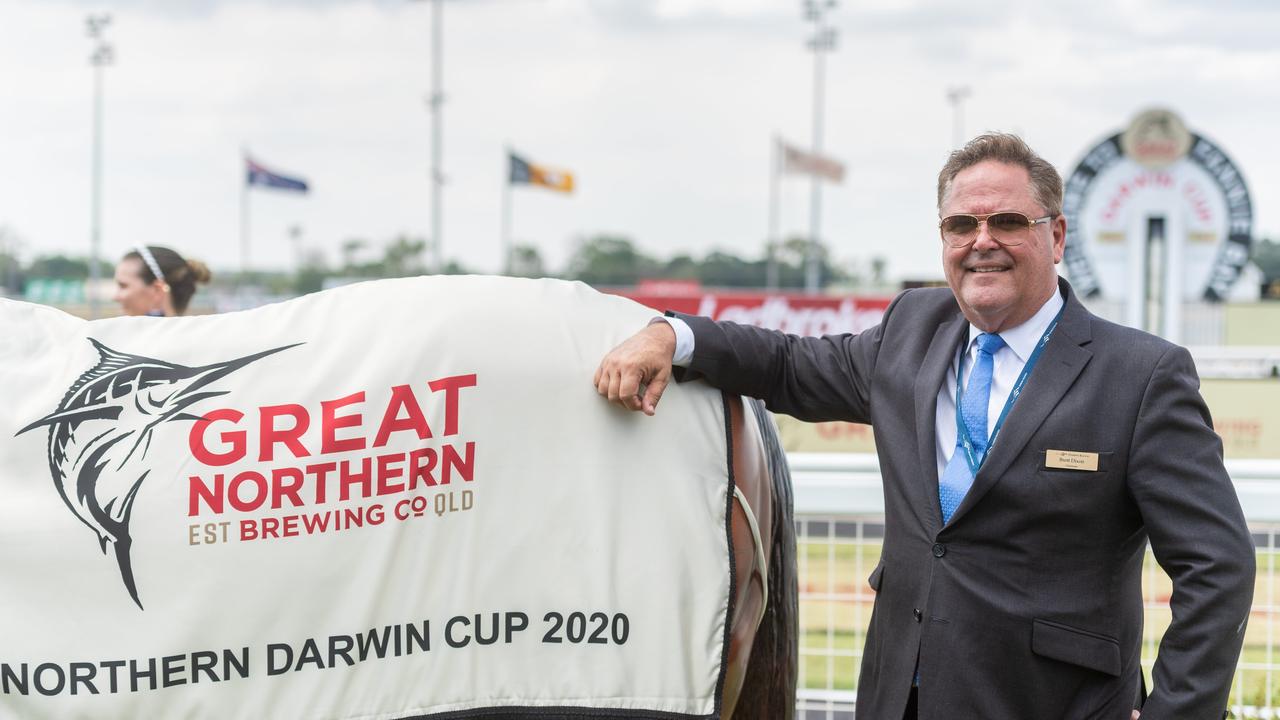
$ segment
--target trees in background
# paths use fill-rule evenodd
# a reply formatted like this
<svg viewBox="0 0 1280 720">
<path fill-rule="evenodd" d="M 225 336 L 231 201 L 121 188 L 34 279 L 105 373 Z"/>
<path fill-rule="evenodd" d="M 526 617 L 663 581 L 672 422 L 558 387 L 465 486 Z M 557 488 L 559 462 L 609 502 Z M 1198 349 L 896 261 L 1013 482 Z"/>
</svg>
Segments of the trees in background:
<svg viewBox="0 0 1280 720">
<path fill-rule="evenodd" d="M 633 286 L 639 279 L 656 277 L 661 266 L 658 261 L 636 248 L 630 239 L 622 235 L 602 234 L 581 241 L 569 260 L 564 276 L 568 279 L 579 280 L 591 285 L 612 286 Z"/>
<path fill-rule="evenodd" d="M 1280 299 L 1280 242 L 1266 238 L 1262 238 L 1254 246 L 1251 259 L 1264 275 L 1264 296 L 1274 299 Z"/>
<path fill-rule="evenodd" d="M 1271 282 L 1280 281 L 1280 241 L 1273 240 L 1268 238 L 1261 238 L 1254 246 L 1251 259 L 1263 273 L 1266 281 Z"/>
<path fill-rule="evenodd" d="M 718 287 L 765 287 L 768 263 L 764 258 L 747 259 L 721 249 L 713 250 L 700 261 L 687 254 L 679 254 L 663 262 L 638 250 L 628 237 L 602 233 L 581 242 L 568 263 L 564 277 L 602 286 L 628 286 L 647 278 L 695 280 L 704 285 Z M 793 236 L 782 243 L 778 252 L 779 286 L 790 290 L 804 287 L 804 263 L 806 239 Z M 823 286 L 851 279 L 850 273 L 832 263 L 825 246 L 819 246 L 820 275 Z"/>
<path fill-rule="evenodd" d="M 531 245 L 517 245 L 512 248 L 511 269 L 511 275 L 519 277 L 528 277 L 533 278 L 546 277 L 548 273 L 540 253 L 536 247 Z"/>
<path fill-rule="evenodd" d="M 297 293 L 303 294 L 320 290 L 332 279 L 347 281 L 418 275 L 427 272 L 423 256 L 428 243 L 423 238 L 400 234 L 383 245 L 380 257 L 369 258 L 366 251 L 373 245 L 364 238 L 350 238 L 343 241 L 340 247 L 341 263 L 339 267 L 330 267 L 325 259 L 324 253 L 314 248 L 303 252 L 294 279 L 293 287 Z"/>
<path fill-rule="evenodd" d="M 88 279 L 90 274 L 90 264 L 87 258 L 57 254 L 36 256 L 29 264 L 23 265 L 20 251 L 24 243 L 16 232 L 7 226 L 0 226 L 0 295 L 20 296 L 28 279 L 63 281 L 82 281 Z M 99 277 L 109 279 L 113 277 L 114 262 L 99 261 Z"/>
<path fill-rule="evenodd" d="M 21 241 L 13 231 L 5 226 L 0 226 L 0 296 L 18 294 L 21 286 L 21 277 L 22 269 L 18 254 Z"/>
<path fill-rule="evenodd" d="M 630 237 L 615 233 L 601 233 L 581 239 L 560 274 L 549 268 L 537 247 L 526 244 L 515 246 L 512 255 L 512 275 L 527 277 L 561 277 L 603 287 L 631 286 L 644 279 L 690 280 L 710 287 L 764 288 L 768 265 L 763 257 L 745 257 L 724 249 L 716 249 L 699 258 L 684 252 L 662 259 L 640 249 Z M 353 237 L 341 242 L 337 264 L 331 264 L 321 250 L 298 245 L 295 249 L 296 267 L 291 271 L 256 270 L 246 274 L 234 269 L 214 271 L 214 287 L 254 286 L 273 294 L 306 294 L 336 284 L 367 279 L 416 275 L 426 273 L 426 239 L 401 233 L 380 245 L 365 238 Z M 24 267 L 16 255 L 17 239 L 10 230 L 0 226 L 0 284 L 10 287 L 9 294 L 19 294 L 24 277 L 73 280 L 88 278 L 88 262 L 85 258 L 60 255 L 40 256 Z M 803 288 L 806 240 L 794 236 L 781 243 L 777 253 L 779 284 L 782 289 Z M 820 275 L 823 286 L 858 281 L 863 274 L 859 266 L 840 267 L 831 261 L 825 247 L 820 247 Z M 472 271 L 453 259 L 443 268 L 443 274 L 464 274 Z M 871 276 L 882 279 L 885 269 L 882 258 L 871 258 Z M 114 263 L 102 263 L 102 277 L 111 278 Z"/>
<path fill-rule="evenodd" d="M 74 257 L 59 254 L 37 256 L 27 268 L 25 273 L 28 277 L 64 280 L 80 280 L 89 278 L 89 259 L 81 257 Z M 103 278 L 111 278 L 114 274 L 115 269 L 114 264 L 100 262 L 99 269 L 99 276 Z"/>
</svg>

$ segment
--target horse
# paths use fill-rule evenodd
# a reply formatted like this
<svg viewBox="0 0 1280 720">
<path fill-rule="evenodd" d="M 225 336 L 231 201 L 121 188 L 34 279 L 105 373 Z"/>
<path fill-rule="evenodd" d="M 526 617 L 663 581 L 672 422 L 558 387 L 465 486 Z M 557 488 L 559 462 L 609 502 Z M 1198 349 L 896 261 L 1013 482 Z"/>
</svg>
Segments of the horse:
<svg viewBox="0 0 1280 720">
<path fill-rule="evenodd" d="M 0 620 L 6 655 L 0 658 L 0 714 L 28 717 L 227 715 L 301 717 L 438 717 L 562 717 L 544 690 L 611 657 L 603 689 L 616 688 L 613 707 L 580 694 L 567 697 L 574 717 L 652 717 L 653 677 L 627 671 L 648 662 L 679 688 L 681 661 L 699 667 L 683 710 L 658 714 L 739 720 L 793 719 L 798 652 L 796 555 L 790 477 L 775 427 L 762 402 L 699 388 L 670 425 L 638 425 L 584 391 L 584 368 L 608 343 L 651 312 L 576 284 L 488 278 L 413 278 L 352 286 L 242 313 L 170 320 L 116 319 L 87 323 L 54 310 L 0 300 L 0 315 L 13 338 L 0 385 L 12 410 L 1 422 L 0 567 L 9 614 Z M 597 580 L 616 582 L 619 608 L 654 627 L 681 612 L 681 596 L 640 597 L 650 584 L 631 569 L 648 556 L 643 529 L 664 522 L 665 503 L 678 495 L 693 546 L 670 534 L 661 545 L 685 590 L 717 588 L 690 602 L 697 626 L 668 622 L 648 651 L 599 655 L 597 646 L 642 639 L 623 611 L 585 640 L 587 614 L 545 598 L 613 602 Z M 129 693 L 116 693 L 115 661 L 80 662 L 81 647 L 100 648 L 101 657 L 149 658 L 155 647 L 191 648 L 190 677 L 208 677 L 216 643 L 223 643 L 221 671 L 228 681 L 267 668 L 261 692 L 246 692 L 244 684 L 183 682 L 181 691 L 154 692 L 159 674 L 142 672 Z M 652 479 L 615 445 L 636 440 L 659 452 L 673 447 Z M 608 515 L 633 523 L 610 555 Z M 568 530 L 525 520 L 532 509 L 553 520 L 563 511 Z M 616 498 L 591 481 L 621 469 Z M 479 705 L 502 693 L 530 704 Z M 67 617 L 77 617 L 77 635 L 57 633 Z M 497 646 L 498 611 L 504 609 L 505 643 Z M 165 658 L 165 684 L 182 668 Z M 469 682 L 498 678 L 469 697 Z M 520 527 L 524 541 L 509 543 L 505 530 Z M 483 654 L 491 665 L 453 660 Z M 27 663 L 35 655 L 76 661 Z M 116 549 L 105 569 L 98 555 Z M 474 446 L 489 465 L 474 464 Z"/>
<path fill-rule="evenodd" d="M 798 655 L 798 591 L 792 486 L 784 452 L 771 417 L 762 401 L 722 393 L 729 417 L 733 483 L 737 492 L 731 519 L 734 566 L 733 612 L 721 717 L 725 720 L 791 720 L 795 714 Z"/>
</svg>

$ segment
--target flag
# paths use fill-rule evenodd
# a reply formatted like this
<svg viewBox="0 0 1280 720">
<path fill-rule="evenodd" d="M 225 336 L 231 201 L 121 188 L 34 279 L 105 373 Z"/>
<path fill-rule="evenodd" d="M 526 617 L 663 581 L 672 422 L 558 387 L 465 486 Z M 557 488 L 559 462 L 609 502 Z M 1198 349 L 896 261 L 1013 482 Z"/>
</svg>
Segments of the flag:
<svg viewBox="0 0 1280 720">
<path fill-rule="evenodd" d="M 571 193 L 574 188 L 574 175 L 570 172 L 546 167 L 530 163 L 513 153 L 509 153 L 509 184 L 528 184 L 545 187 L 560 192 Z"/>
<path fill-rule="evenodd" d="M 257 185 L 305 193 L 308 191 L 308 185 L 305 180 L 276 173 L 265 168 L 246 156 L 246 184 L 250 186 Z"/>
<path fill-rule="evenodd" d="M 782 155 L 782 172 L 806 174 L 827 179 L 836 183 L 842 182 L 845 170 L 843 163 L 832 158 L 798 149 L 778 139 Z"/>
</svg>

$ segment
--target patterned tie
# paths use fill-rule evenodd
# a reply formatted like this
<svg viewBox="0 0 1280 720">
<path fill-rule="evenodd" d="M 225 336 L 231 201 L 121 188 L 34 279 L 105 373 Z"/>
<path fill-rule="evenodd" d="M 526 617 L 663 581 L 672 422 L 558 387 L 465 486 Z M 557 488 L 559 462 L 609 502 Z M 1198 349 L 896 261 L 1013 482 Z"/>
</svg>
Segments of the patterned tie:
<svg viewBox="0 0 1280 720">
<path fill-rule="evenodd" d="M 999 335 L 982 333 L 976 338 L 978 354 L 962 399 L 960 410 L 970 434 L 970 439 L 976 455 L 981 458 L 986 449 L 988 439 L 987 430 L 988 409 L 993 371 L 993 354 L 1006 344 Z M 939 483 L 939 491 L 943 523 L 949 522 L 956 509 L 971 486 L 974 480 L 959 433 L 963 431 L 964 427 L 957 427 L 956 447 Z"/>
</svg>

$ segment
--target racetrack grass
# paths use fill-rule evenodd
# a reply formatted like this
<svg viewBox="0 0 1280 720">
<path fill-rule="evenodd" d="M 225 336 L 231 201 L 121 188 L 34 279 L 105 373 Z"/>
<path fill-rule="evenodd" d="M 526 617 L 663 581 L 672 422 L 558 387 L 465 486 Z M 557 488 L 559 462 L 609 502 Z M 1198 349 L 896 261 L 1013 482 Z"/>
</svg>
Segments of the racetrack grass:
<svg viewBox="0 0 1280 720">
<path fill-rule="evenodd" d="M 878 540 L 856 543 L 851 540 L 800 540 L 798 546 L 799 579 L 801 596 L 801 646 L 800 688 L 855 691 L 866 627 L 870 619 L 874 594 L 865 581 L 879 560 L 881 546 Z M 1258 569 L 1253 610 L 1246 633 L 1244 649 L 1231 694 L 1230 704 L 1267 708 L 1280 707 L 1280 600 L 1280 552 L 1258 551 Z M 1144 566 L 1144 595 L 1147 599 L 1142 657 L 1150 688 L 1150 674 L 1160 639 L 1172 619 L 1167 603 L 1173 585 L 1148 552 Z"/>
</svg>

